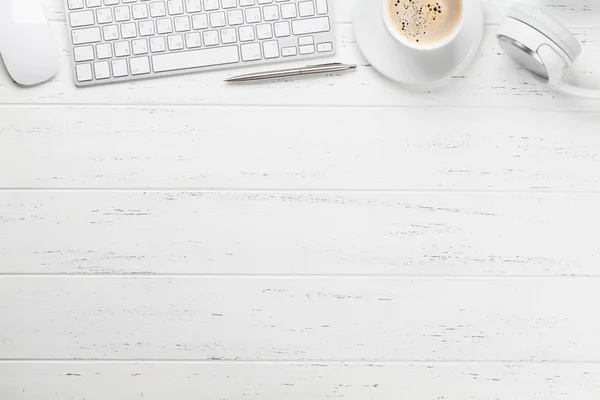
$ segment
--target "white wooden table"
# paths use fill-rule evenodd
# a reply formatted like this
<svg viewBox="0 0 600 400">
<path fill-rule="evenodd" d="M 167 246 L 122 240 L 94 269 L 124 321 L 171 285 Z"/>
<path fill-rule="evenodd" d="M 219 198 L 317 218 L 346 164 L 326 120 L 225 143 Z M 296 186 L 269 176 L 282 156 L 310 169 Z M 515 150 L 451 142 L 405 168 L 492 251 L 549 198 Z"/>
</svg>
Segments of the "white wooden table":
<svg viewBox="0 0 600 400">
<path fill-rule="evenodd" d="M 600 102 L 565 98 L 538 84 L 502 54 L 495 41 L 499 18 L 486 3 L 487 30 L 476 61 L 443 88 L 411 92 L 382 78 L 361 56 L 352 34 L 350 0 L 335 0 L 339 52 L 336 60 L 360 64 L 355 74 L 245 86 L 224 86 L 225 71 L 79 90 L 71 83 L 62 0 L 45 0 L 62 52 L 62 71 L 53 81 L 33 89 L 18 89 L 1 70 L 0 74 L 0 400 L 273 399 L 547 400 L 600 398 L 600 210 Z M 592 0 L 538 0 L 541 4 L 567 24 L 585 45 L 578 73 L 600 88 L 600 5 Z"/>
</svg>

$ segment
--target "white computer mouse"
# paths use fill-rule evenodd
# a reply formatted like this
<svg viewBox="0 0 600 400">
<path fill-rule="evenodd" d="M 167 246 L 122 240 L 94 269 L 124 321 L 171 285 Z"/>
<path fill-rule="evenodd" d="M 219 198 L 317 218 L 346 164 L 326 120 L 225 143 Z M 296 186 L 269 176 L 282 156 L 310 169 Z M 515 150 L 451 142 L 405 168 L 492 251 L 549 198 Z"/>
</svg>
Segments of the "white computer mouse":
<svg viewBox="0 0 600 400">
<path fill-rule="evenodd" d="M 51 78 L 58 72 L 59 58 L 59 50 L 53 39 L 53 35 L 47 22 L 41 0 L 0 0 L 0 53 L 8 72 L 15 82 L 22 85 L 36 85 Z"/>
</svg>

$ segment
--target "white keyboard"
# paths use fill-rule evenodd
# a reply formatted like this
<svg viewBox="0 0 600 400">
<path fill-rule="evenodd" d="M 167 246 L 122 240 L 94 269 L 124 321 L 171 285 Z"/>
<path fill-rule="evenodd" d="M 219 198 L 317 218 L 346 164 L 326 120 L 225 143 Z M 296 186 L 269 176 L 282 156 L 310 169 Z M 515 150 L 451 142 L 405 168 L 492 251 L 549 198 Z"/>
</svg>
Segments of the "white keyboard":
<svg viewBox="0 0 600 400">
<path fill-rule="evenodd" d="M 330 0 L 103 0 L 66 0 L 67 22 L 71 43 L 74 80 L 77 87 L 155 77 L 220 68 L 269 63 L 294 59 L 333 55 L 335 50 L 330 12 Z"/>
</svg>

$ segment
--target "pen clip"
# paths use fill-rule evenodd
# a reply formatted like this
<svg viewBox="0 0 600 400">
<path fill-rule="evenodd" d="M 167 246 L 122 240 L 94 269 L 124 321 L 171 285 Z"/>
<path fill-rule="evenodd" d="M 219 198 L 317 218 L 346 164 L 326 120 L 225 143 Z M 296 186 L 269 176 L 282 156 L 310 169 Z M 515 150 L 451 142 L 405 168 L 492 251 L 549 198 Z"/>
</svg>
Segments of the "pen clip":
<svg viewBox="0 0 600 400">
<path fill-rule="evenodd" d="M 307 65 L 307 67 L 322 67 L 331 66 L 342 65 L 342 63 L 338 62 L 334 62 L 330 63 L 318 64 L 311 65 Z"/>
</svg>

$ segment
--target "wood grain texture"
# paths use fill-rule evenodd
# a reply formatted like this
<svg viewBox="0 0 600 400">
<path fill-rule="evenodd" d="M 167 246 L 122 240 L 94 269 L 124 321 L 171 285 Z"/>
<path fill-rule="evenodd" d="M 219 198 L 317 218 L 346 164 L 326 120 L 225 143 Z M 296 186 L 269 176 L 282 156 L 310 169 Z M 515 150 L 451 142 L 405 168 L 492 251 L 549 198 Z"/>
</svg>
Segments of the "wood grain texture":
<svg viewBox="0 0 600 400">
<path fill-rule="evenodd" d="M 261 105 L 314 105 L 395 106 L 478 107 L 495 107 L 552 110 L 600 110 L 598 101 L 577 99 L 558 95 L 546 85 L 540 84 L 503 54 L 496 41 L 497 26 L 487 27 L 478 56 L 470 66 L 442 84 L 423 89 L 411 89 L 391 82 L 380 75 L 365 61 L 357 48 L 350 23 L 335 24 L 339 52 L 335 59 L 359 64 L 358 71 L 328 78 L 316 77 L 247 85 L 225 85 L 222 80 L 240 70 L 214 71 L 117 85 L 108 85 L 90 90 L 78 89 L 73 85 L 66 41 L 66 30 L 63 23 L 53 23 L 53 29 L 62 49 L 61 68 L 55 79 L 39 87 L 23 90 L 11 83 L 4 70 L 0 71 L 0 104 L 112 104 Z M 588 86 L 600 86 L 600 75 L 593 71 L 600 60 L 600 30 L 591 28 L 573 30 L 579 39 L 585 43 L 585 51 L 574 70 L 575 76 Z M 264 69 L 260 67 L 247 67 L 244 71 Z M 296 62 L 289 65 L 305 65 L 307 62 Z"/>
<path fill-rule="evenodd" d="M 320 189 L 501 190 L 551 190 L 596 191 L 600 190 L 600 135 L 600 113 L 583 112 L 546 112 L 482 110 L 444 109 L 241 107 L 105 107 L 26 107 L 1 108 L 5 118 L 0 119 L 0 188 L 46 187 L 51 188 L 203 188 Z M 265 121 L 257 130 L 248 130 L 248 121 Z"/>
<path fill-rule="evenodd" d="M 596 400 L 600 395 L 600 367 L 596 364 L 580 364 L 450 363 L 324 363 L 313 364 L 291 363 L 154 363 L 72 363 L 56 362 L 39 364 L 25 363 L 0 363 L 0 392 L 5 400 L 57 399 L 64 400 L 129 400 L 133 399 L 158 400 L 170 399 L 187 400 L 231 399 L 276 400 L 284 399 L 305 400 L 337 399 L 352 400 L 389 399 L 410 394 L 412 400 L 444 399 L 448 400 L 483 399 L 506 400 L 560 400 L 573 398 L 579 400 Z"/>
<path fill-rule="evenodd" d="M 5 319 L 0 336 L 0 352 L 3 358 L 83 359 L 254 360 L 393 360 L 520 361 L 600 361 L 600 325 L 597 318 L 592 318 L 600 301 L 600 279 L 580 278 L 460 278 L 313 278 L 185 277 L 181 278 L 97 277 L 70 278 L 22 277 L 0 279 L 0 313 Z"/>
<path fill-rule="evenodd" d="M 133 274 L 260 274 L 295 275 L 299 274 L 466 275 L 487 276 L 598 275 L 597 263 L 600 216 L 598 195 L 454 194 L 443 193 L 421 194 L 300 193 L 238 192 L 209 193 L 201 192 L 3 192 L 0 198 L 0 273 Z"/>
</svg>

